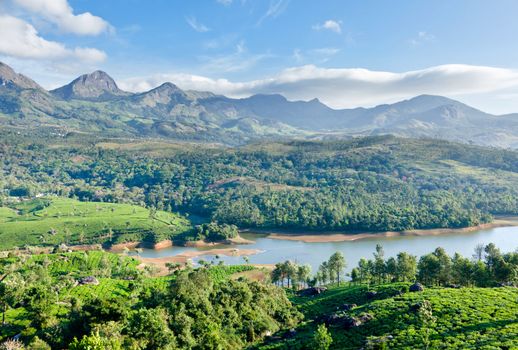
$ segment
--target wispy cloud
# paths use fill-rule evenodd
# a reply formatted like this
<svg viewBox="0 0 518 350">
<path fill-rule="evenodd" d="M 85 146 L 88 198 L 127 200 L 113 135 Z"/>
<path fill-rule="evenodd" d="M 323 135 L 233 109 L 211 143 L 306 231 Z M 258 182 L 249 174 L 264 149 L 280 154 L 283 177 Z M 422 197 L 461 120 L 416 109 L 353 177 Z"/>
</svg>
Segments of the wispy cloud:
<svg viewBox="0 0 518 350">
<path fill-rule="evenodd" d="M 272 56 L 271 54 L 253 54 L 249 53 L 243 40 L 236 45 L 234 50 L 232 53 L 224 55 L 206 56 L 201 56 L 200 58 L 203 63 L 202 68 L 205 71 L 214 73 L 215 72 L 231 72 L 244 71 L 249 69 L 256 65 L 260 61 Z"/>
<path fill-rule="evenodd" d="M 314 25 L 311 27 L 315 30 L 327 30 L 340 34 L 342 33 L 342 29 L 341 26 L 342 22 L 340 21 L 330 19 L 328 20 L 327 20 L 323 23 Z"/>
<path fill-rule="evenodd" d="M 294 49 L 293 52 L 292 56 L 295 61 L 300 64 L 301 63 L 303 62 L 304 58 L 304 57 L 301 50 L 297 48 L 298 49 Z"/>
<path fill-rule="evenodd" d="M 340 49 L 339 48 L 329 47 L 325 47 L 323 48 L 319 48 L 310 50 L 311 53 L 324 56 L 332 56 L 340 52 Z"/>
<path fill-rule="evenodd" d="M 292 56 L 295 61 L 299 64 L 306 63 L 323 63 L 327 62 L 335 55 L 339 53 L 341 49 L 333 47 L 324 47 L 322 48 L 317 48 L 305 51 L 298 49 L 294 49 Z"/>
<path fill-rule="evenodd" d="M 232 4 L 233 0 L 216 0 L 217 2 L 218 3 L 219 3 L 225 6 L 228 6 Z"/>
<path fill-rule="evenodd" d="M 210 31 L 210 28 L 199 22 L 195 17 L 191 16 L 190 17 L 186 17 L 186 21 L 195 31 L 200 32 L 206 32 Z"/>
<path fill-rule="evenodd" d="M 364 106 L 391 102 L 421 94 L 437 94 L 451 96 L 472 96 L 476 94 L 485 94 L 511 88 L 518 88 L 518 70 L 481 66 L 452 64 L 432 67 L 420 70 L 398 73 L 382 71 L 374 71 L 358 68 L 344 68 L 334 69 L 322 68 L 312 65 L 289 68 L 270 78 L 243 82 L 233 82 L 226 79 L 212 79 L 198 75 L 182 74 L 164 74 L 147 77 L 133 78 L 122 81 L 120 85 L 125 89 L 133 91 L 143 90 L 156 86 L 165 81 L 172 81 L 184 89 L 207 90 L 234 97 L 244 97 L 258 93 L 280 93 L 292 100 L 308 100 L 316 97 L 331 106 L 337 108 Z"/>
<path fill-rule="evenodd" d="M 263 21 L 269 18 L 275 18 L 277 17 L 285 11 L 289 4 L 290 0 L 270 0 L 269 6 L 267 10 L 260 18 L 257 23 L 257 25 L 261 25 Z"/>
<path fill-rule="evenodd" d="M 414 46 L 418 46 L 423 44 L 427 42 L 435 41 L 435 36 L 425 31 L 421 31 L 417 33 L 417 36 L 409 40 L 410 44 Z"/>
</svg>

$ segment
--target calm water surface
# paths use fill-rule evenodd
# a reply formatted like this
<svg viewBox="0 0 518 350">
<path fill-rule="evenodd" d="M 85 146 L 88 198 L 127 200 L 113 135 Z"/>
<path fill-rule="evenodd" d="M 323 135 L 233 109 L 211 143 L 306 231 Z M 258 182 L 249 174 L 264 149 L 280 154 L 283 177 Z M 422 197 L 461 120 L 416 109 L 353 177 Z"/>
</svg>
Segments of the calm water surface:
<svg viewBox="0 0 518 350">
<path fill-rule="evenodd" d="M 360 258 L 371 258 L 377 243 L 381 243 L 384 248 L 386 257 L 396 256 L 398 252 L 403 251 L 419 256 L 430 252 L 439 246 L 444 248 L 450 254 L 458 252 L 467 257 L 471 257 L 475 246 L 480 243 L 485 244 L 494 243 L 504 252 L 512 251 L 518 248 L 518 227 L 501 227 L 466 233 L 452 233 L 430 236 L 373 237 L 349 242 L 309 243 L 297 241 L 270 239 L 266 235 L 254 234 L 242 234 L 244 238 L 255 240 L 254 244 L 234 246 L 230 245 L 221 245 L 216 248 L 223 248 L 234 247 L 240 249 L 259 249 L 261 253 L 249 256 L 250 263 L 257 264 L 272 264 L 286 260 L 291 260 L 301 263 L 309 263 L 315 271 L 320 263 L 325 260 L 336 251 L 340 251 L 345 255 L 348 265 L 348 270 L 357 265 Z M 188 251 L 209 250 L 205 248 L 179 247 L 172 247 L 166 249 L 158 250 L 146 249 L 140 256 L 147 257 L 162 257 L 173 256 Z M 234 257 L 220 256 L 220 260 L 224 261 L 228 264 L 240 264 L 244 262 L 243 257 Z M 195 262 L 200 259 L 208 261 L 215 259 L 215 255 L 205 255 L 193 260 Z"/>
</svg>

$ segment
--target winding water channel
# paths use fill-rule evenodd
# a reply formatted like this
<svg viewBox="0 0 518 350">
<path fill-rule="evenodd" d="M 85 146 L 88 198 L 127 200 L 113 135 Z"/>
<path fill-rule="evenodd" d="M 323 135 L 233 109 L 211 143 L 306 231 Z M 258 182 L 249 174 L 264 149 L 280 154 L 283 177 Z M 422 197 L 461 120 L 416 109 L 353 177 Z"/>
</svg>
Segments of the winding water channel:
<svg viewBox="0 0 518 350">
<path fill-rule="evenodd" d="M 456 232 L 437 235 L 419 236 L 406 236 L 386 237 L 373 235 L 372 237 L 354 241 L 315 243 L 308 243 L 300 241 L 273 239 L 264 234 L 257 234 L 249 233 L 241 235 L 245 238 L 256 242 L 252 244 L 235 246 L 231 245 L 220 245 L 213 248 L 258 249 L 259 253 L 249 256 L 249 262 L 253 264 L 272 264 L 289 259 L 301 263 L 309 263 L 315 271 L 320 263 L 325 260 L 336 251 L 344 252 L 348 265 L 347 271 L 356 265 L 361 257 L 371 258 L 377 243 L 382 243 L 387 257 L 396 256 L 398 252 L 403 251 L 419 256 L 431 252 L 437 247 L 443 247 L 450 254 L 458 252 L 467 257 L 471 257 L 476 245 L 480 243 L 484 244 L 493 243 L 504 252 L 512 251 L 518 248 L 518 227 L 514 227 L 501 227 L 468 232 Z M 174 247 L 158 250 L 146 249 L 141 253 L 142 257 L 150 258 L 167 257 L 191 251 L 208 251 L 212 248 L 178 247 Z M 227 264 L 244 264 L 243 257 L 235 256 L 218 256 Z M 193 259 L 194 263 L 200 259 L 207 261 L 215 259 L 215 255 L 207 254 Z"/>
</svg>

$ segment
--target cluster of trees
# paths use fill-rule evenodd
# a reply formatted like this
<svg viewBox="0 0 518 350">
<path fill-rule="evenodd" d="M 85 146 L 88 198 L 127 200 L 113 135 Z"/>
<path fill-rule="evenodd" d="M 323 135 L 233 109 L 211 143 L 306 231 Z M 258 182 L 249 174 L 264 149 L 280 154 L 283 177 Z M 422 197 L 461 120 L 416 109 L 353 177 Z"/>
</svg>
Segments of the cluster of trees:
<svg viewBox="0 0 518 350">
<path fill-rule="evenodd" d="M 382 245 L 377 244 L 373 259 L 367 259 L 363 258 L 358 262 L 358 266 L 351 270 L 351 278 L 352 282 L 369 283 L 396 282 L 407 282 L 415 280 L 417 271 L 417 259 L 416 257 L 405 252 L 400 252 L 396 258 L 392 257 L 385 259 L 385 254 Z"/>
<path fill-rule="evenodd" d="M 211 223 L 206 223 L 196 226 L 196 236 L 193 238 L 196 240 L 204 240 L 210 242 L 218 242 L 223 241 L 237 237 L 239 232 L 237 225 L 225 224 L 219 224 L 216 222 L 209 222 Z"/>
<path fill-rule="evenodd" d="M 375 284 L 398 282 L 413 282 L 417 281 L 430 286 L 465 286 L 492 287 L 500 285 L 518 285 L 518 250 L 504 254 L 492 243 L 485 245 L 477 245 L 471 259 L 456 253 L 450 257 L 443 248 L 439 247 L 429 254 L 421 256 L 419 259 L 415 256 L 405 252 L 398 253 L 396 257 L 385 258 L 385 253 L 382 245 L 377 244 L 372 259 L 361 258 L 356 267 L 352 268 L 350 274 L 346 275 L 344 270 L 347 266 L 344 255 L 340 252 L 334 253 L 328 260 L 321 263 L 316 273 L 312 276 L 310 264 L 300 265 L 291 261 L 276 264 L 271 273 L 271 280 L 275 285 L 291 288 L 296 288 L 334 283 L 338 284 L 348 275 L 352 283 Z"/>
<path fill-rule="evenodd" d="M 80 261 L 76 261 L 77 254 L 55 254 L 52 259 L 13 258 L 1 260 L 1 266 L 4 277 L 0 283 L 0 300 L 4 310 L 10 307 L 18 309 L 18 314 L 24 319 L 20 324 L 4 325 L 3 334 L 19 334 L 20 348 L 25 343 L 28 349 L 118 350 L 123 349 L 230 349 L 241 348 L 283 328 L 291 328 L 299 322 L 301 315 L 288 300 L 284 291 L 272 285 L 249 281 L 244 279 L 216 278 L 213 270 L 224 267 L 208 266 L 196 269 L 189 267 L 183 270 L 176 270 L 166 285 L 161 287 L 152 279 L 144 275 L 136 269 L 136 263 L 127 257 L 101 262 L 98 255 L 92 255 L 84 267 Z M 131 279 L 126 288 L 114 291 L 101 284 L 89 290 L 99 293 L 70 293 L 76 280 L 70 277 L 76 270 L 93 276 L 120 279 L 108 280 L 118 284 Z M 116 265 L 125 266 L 132 273 L 125 276 Z"/>
<path fill-rule="evenodd" d="M 377 244 L 373 259 L 361 259 L 358 264 L 351 272 L 351 280 L 355 283 L 411 282 L 416 281 L 432 286 L 467 286 L 490 287 L 500 285 L 518 285 L 518 251 L 511 252 L 503 254 L 494 244 L 478 245 L 471 259 L 455 253 L 451 258 L 442 247 L 436 248 L 433 253 L 421 256 L 418 261 L 417 257 L 404 252 L 399 253 L 396 258 L 392 257 L 385 259 L 383 247 Z"/>
<path fill-rule="evenodd" d="M 329 260 L 324 262 L 320 265 L 315 277 L 316 281 L 321 284 L 325 284 L 329 282 L 334 282 L 340 285 L 340 277 L 343 276 L 344 271 L 347 265 L 344 255 L 340 252 L 335 252 L 329 259 Z"/>
<path fill-rule="evenodd" d="M 345 279 L 345 269 L 347 265 L 344 255 L 340 252 L 336 252 L 330 257 L 328 261 L 323 262 L 314 276 L 311 273 L 311 266 L 308 264 L 301 265 L 289 260 L 281 263 L 277 263 L 271 273 L 271 280 L 275 285 L 291 288 L 310 287 L 314 286 L 318 283 L 322 284 L 326 284 L 329 282 L 337 283 L 339 285 L 341 280 Z"/>
<path fill-rule="evenodd" d="M 210 221 L 248 227 L 386 231 L 426 228 L 471 226 L 490 221 L 493 214 L 518 214 L 518 185 L 502 172 L 517 172 L 518 153 L 509 151 L 431 141 L 406 140 L 387 137 L 373 137 L 348 141 L 324 142 L 290 142 L 233 149 L 195 147 L 165 152 L 103 149 L 89 146 L 50 148 L 44 142 L 25 144 L 16 141 L 2 146 L 3 156 L 0 160 L 0 186 L 6 195 L 11 191 L 16 194 L 22 186 L 24 193 L 51 193 L 90 201 L 129 202 L 162 210 L 177 210 L 205 217 Z M 466 171 L 433 171 L 438 167 L 445 167 L 446 161 L 479 168 L 494 175 L 488 177 Z"/>
<path fill-rule="evenodd" d="M 294 262 L 288 260 L 281 263 L 277 263 L 271 273 L 271 281 L 276 285 L 285 287 L 285 283 L 288 288 L 297 288 L 301 287 L 315 285 L 311 278 L 311 266 L 308 264 L 300 265 Z"/>
</svg>

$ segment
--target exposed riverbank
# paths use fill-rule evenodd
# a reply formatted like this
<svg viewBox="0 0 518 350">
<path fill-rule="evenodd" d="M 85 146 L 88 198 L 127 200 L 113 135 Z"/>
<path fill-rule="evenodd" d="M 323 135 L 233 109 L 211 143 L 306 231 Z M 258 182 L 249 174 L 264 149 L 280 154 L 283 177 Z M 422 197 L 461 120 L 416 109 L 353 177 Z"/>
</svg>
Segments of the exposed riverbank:
<svg viewBox="0 0 518 350">
<path fill-rule="evenodd" d="M 178 243 L 176 243 L 170 240 L 166 240 L 155 243 L 153 243 L 135 241 L 115 244 L 110 246 L 109 250 L 114 252 L 121 251 L 125 249 L 145 248 L 150 249 L 156 249 L 156 250 L 168 248 L 175 246 L 184 247 L 209 248 L 224 245 L 230 245 L 253 244 L 255 241 L 246 239 L 238 235 L 237 237 L 221 241 L 213 242 L 207 242 L 202 240 L 194 241 L 189 241 Z"/>
<path fill-rule="evenodd" d="M 185 252 L 172 256 L 156 258 L 134 257 L 139 260 L 140 260 L 142 264 L 147 265 L 154 265 L 160 271 L 159 274 L 167 274 L 168 270 L 165 264 L 172 263 L 185 264 L 192 259 L 198 257 L 205 255 L 212 255 L 231 256 L 235 257 L 246 256 L 254 255 L 263 252 L 258 249 L 248 249 L 226 248 L 221 248 L 219 249 L 213 249 L 202 251 L 191 251 Z"/>
<path fill-rule="evenodd" d="M 518 226 L 518 216 L 509 216 L 507 217 L 498 217 L 493 222 L 470 227 L 460 228 L 421 229 L 419 230 L 395 231 L 375 232 L 341 233 L 325 231 L 316 234 L 312 232 L 291 232 L 280 230 L 261 230 L 247 231 L 250 233 L 268 234 L 268 238 L 282 240 L 301 241 L 307 243 L 316 243 L 339 242 L 353 241 L 372 238 L 383 237 L 412 236 L 430 236 L 454 233 L 467 233 L 487 229 L 502 227 Z"/>
<path fill-rule="evenodd" d="M 232 245 L 251 244 L 256 243 L 252 240 L 248 240 L 240 236 L 236 236 L 238 237 L 228 239 L 226 240 L 215 242 L 208 242 L 201 240 L 184 242 L 186 243 L 182 246 L 191 247 L 199 247 L 197 248 L 213 247 L 223 245 Z"/>
</svg>

